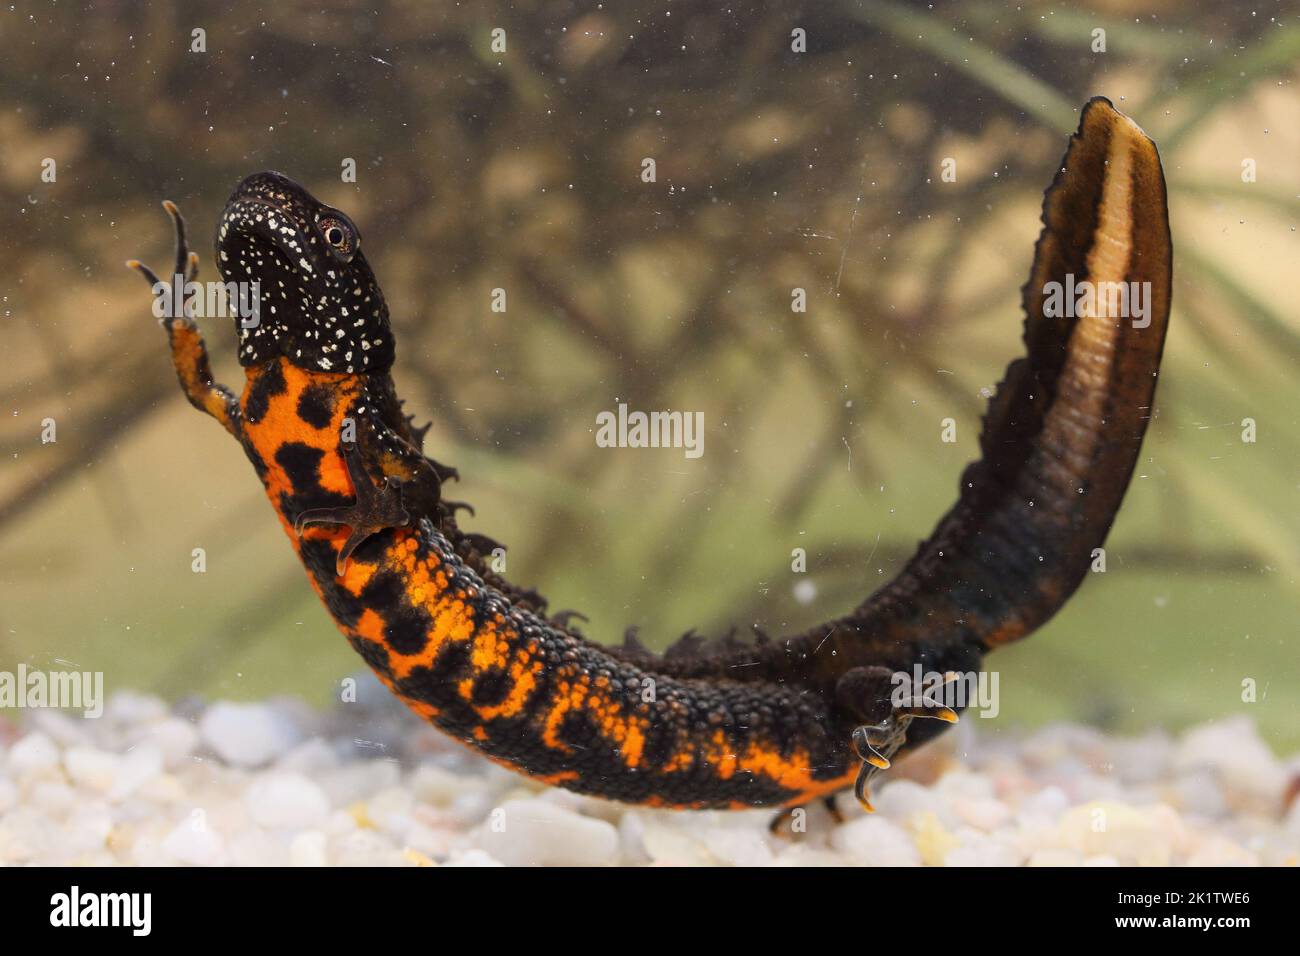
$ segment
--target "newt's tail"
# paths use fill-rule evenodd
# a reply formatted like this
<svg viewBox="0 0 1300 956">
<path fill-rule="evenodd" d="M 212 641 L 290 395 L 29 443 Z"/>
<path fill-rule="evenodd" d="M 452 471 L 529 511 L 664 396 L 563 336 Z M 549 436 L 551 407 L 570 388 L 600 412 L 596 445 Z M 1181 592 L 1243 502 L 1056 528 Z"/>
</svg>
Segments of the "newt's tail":
<svg viewBox="0 0 1300 956">
<path fill-rule="evenodd" d="M 981 440 L 982 459 L 967 466 L 960 480 L 960 498 L 898 576 L 868 599 L 851 616 L 864 631 L 892 641 L 912 642 L 947 632 L 987 649 L 1023 637 L 1049 619 L 1069 598 L 1097 558 L 1131 478 L 1151 411 L 1170 308 L 1172 261 L 1165 183 L 1156 147 L 1143 131 L 1103 97 L 1088 102 L 1043 207 L 1043 228 L 1023 296 L 1027 356 L 1012 362 L 986 413 Z"/>
</svg>

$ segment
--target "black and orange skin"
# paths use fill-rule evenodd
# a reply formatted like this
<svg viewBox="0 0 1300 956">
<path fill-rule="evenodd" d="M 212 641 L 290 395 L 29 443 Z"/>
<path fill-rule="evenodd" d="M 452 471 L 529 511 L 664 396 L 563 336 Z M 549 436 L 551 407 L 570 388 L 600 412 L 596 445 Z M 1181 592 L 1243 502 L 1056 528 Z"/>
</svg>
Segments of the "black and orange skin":
<svg viewBox="0 0 1300 956">
<path fill-rule="evenodd" d="M 318 593 L 348 640 L 384 683 L 418 714 L 491 758 L 549 783 L 615 800 L 676 807 L 794 806 L 854 785 L 864 756 L 851 742 L 860 727 L 882 728 L 875 765 L 924 742 L 947 725 L 900 711 L 890 701 L 893 672 L 975 672 L 988 648 L 1022 636 L 1050 617 L 1075 590 L 1107 533 L 1128 483 L 1150 412 L 1169 309 L 1170 246 L 1163 180 L 1155 147 L 1103 98 L 1089 102 L 1044 206 L 1044 228 L 1025 295 L 1027 356 L 1013 363 L 990 406 L 981 440 L 983 457 L 963 473 L 959 501 L 899 576 L 851 613 L 807 633 L 751 646 L 686 647 L 659 657 L 631 644 L 616 648 L 593 643 L 543 613 L 544 601 L 494 575 L 483 563 L 484 540 L 460 531 L 441 484 L 454 472 L 423 456 L 390 377 L 392 345 L 385 308 L 350 221 L 278 174 L 256 174 L 237 188 L 218 237 L 218 264 L 226 281 L 260 276 L 265 289 L 301 292 L 262 302 L 279 307 L 255 340 L 240 334 L 247 382 L 239 400 L 212 381 L 201 339 L 189 317 L 168 320 L 174 363 L 187 396 L 241 441 Z M 1041 286 L 1065 274 L 1152 282 L 1153 316 L 1146 328 L 1103 316 L 1048 320 L 1042 313 Z M 398 527 L 368 527 L 360 504 L 396 493 L 410 518 Z M 341 333 L 330 303 L 364 301 L 367 314 Z M 300 523 L 303 515 L 351 510 L 363 532 L 343 524 Z M 348 244 L 343 254 L 314 246 L 323 222 Z M 368 335 L 366 367 L 339 368 L 362 353 L 334 343 L 359 341 Z M 181 233 L 176 272 L 194 273 Z M 313 269 L 301 283 L 292 260 L 298 251 Z M 265 219 L 274 214 L 276 234 L 264 234 Z M 290 254 L 276 249 L 289 233 Z"/>
</svg>

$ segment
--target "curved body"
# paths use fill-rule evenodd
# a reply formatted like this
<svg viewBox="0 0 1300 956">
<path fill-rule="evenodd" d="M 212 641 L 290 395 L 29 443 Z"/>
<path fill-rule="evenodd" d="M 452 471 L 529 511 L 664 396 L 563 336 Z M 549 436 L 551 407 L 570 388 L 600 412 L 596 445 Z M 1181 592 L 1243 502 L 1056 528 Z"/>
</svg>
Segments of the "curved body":
<svg viewBox="0 0 1300 956">
<path fill-rule="evenodd" d="M 191 403 L 213 415 L 242 443 L 318 593 L 348 640 L 379 677 L 418 714 L 497 761 L 559 786 L 624 801 L 679 807 L 793 806 L 856 784 L 862 797 L 869 774 L 941 730 L 953 713 L 933 698 L 898 699 L 895 672 L 975 672 L 987 649 L 1024 635 L 1050 617 L 1076 589 L 1108 531 L 1130 478 L 1150 411 L 1169 312 L 1170 246 L 1163 178 L 1155 148 L 1141 130 L 1100 98 L 1089 103 L 1044 204 L 1044 226 L 1025 293 L 1027 355 L 1013 363 L 990 405 L 980 443 L 983 456 L 962 474 L 958 501 L 900 575 L 851 613 L 801 635 L 746 646 L 682 647 L 659 658 L 630 643 L 618 648 L 592 643 L 544 613 L 545 601 L 493 575 L 483 559 L 493 542 L 461 530 L 441 488 L 454 471 L 422 455 L 421 434 L 402 413 L 389 372 L 393 349 L 385 305 L 350 221 L 277 173 L 249 176 L 233 195 L 218 233 L 218 261 L 224 280 L 262 282 L 262 325 L 240 336 L 247 383 L 239 399 L 212 381 L 201 339 L 188 317 L 166 321 L 178 374 Z M 1149 284 L 1149 311 L 1142 322 L 1091 307 L 1069 317 L 1044 314 L 1048 288 L 1066 278 Z M 176 272 L 194 273 L 181 229 Z"/>
</svg>

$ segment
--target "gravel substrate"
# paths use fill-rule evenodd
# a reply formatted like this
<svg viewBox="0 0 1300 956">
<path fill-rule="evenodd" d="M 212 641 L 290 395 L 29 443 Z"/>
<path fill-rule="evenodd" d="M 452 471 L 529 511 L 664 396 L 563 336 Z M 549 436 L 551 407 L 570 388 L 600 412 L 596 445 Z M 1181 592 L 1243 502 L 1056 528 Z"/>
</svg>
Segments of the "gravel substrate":
<svg viewBox="0 0 1300 956">
<path fill-rule="evenodd" d="M 539 786 L 471 754 L 366 686 L 370 707 L 354 703 L 320 715 L 292 701 L 169 705 L 137 693 L 112 696 L 98 721 L 51 711 L 0 712 L 0 864 L 93 865 L 879 865 L 1295 865 L 1300 856 L 1300 803 L 1291 799 L 1300 761 L 1275 758 L 1245 716 L 1205 725 L 1175 737 L 1157 731 L 1138 738 L 1109 737 L 1089 727 L 1058 725 L 1020 736 L 967 719 L 939 743 L 877 779 L 875 815 L 865 815 L 843 794 L 839 824 L 820 806 L 808 808 L 803 833 L 770 834 L 771 811 L 681 813 L 631 808 Z"/>
</svg>

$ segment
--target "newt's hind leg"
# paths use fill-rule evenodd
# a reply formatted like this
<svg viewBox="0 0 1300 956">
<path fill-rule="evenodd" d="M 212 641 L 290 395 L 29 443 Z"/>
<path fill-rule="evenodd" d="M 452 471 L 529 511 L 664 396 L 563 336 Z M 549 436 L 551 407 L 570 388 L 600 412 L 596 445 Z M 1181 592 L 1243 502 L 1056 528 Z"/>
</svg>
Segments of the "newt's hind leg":
<svg viewBox="0 0 1300 956">
<path fill-rule="evenodd" d="M 803 807 L 790 807 L 775 815 L 769 822 L 768 829 L 773 836 L 783 839 L 788 839 L 793 830 L 794 813 Z M 846 819 L 836 803 L 835 795 L 828 795 L 819 799 L 834 825 L 842 824 Z"/>
<path fill-rule="evenodd" d="M 198 274 L 198 255 L 188 250 L 184 221 L 174 203 L 166 201 L 162 204 L 173 220 L 176 235 L 175 258 L 171 285 L 161 281 L 154 272 L 138 260 L 129 260 L 126 264 L 144 277 L 164 307 L 160 322 L 168 333 L 174 367 L 185 395 L 193 406 L 215 418 L 234 437 L 241 438 L 241 431 L 238 399 L 230 389 L 214 381 L 205 344 L 187 305 L 182 305 L 181 314 L 175 314 L 173 284 L 178 283 L 183 286 L 194 281 Z"/>
<path fill-rule="evenodd" d="M 892 757 L 906 744 L 909 727 L 914 719 L 929 718 L 954 723 L 958 721 L 958 713 L 937 698 L 908 690 L 903 698 L 897 699 L 894 693 L 893 673 L 886 667 L 857 667 L 846 672 L 837 683 L 836 695 L 839 702 L 865 722 L 853 730 L 850 740 L 853 750 L 862 762 L 854 786 L 855 797 L 867 812 L 875 812 L 869 798 L 869 783 L 877 773 L 890 767 Z M 945 675 L 945 683 L 952 682 L 958 675 L 951 673 Z"/>
</svg>

